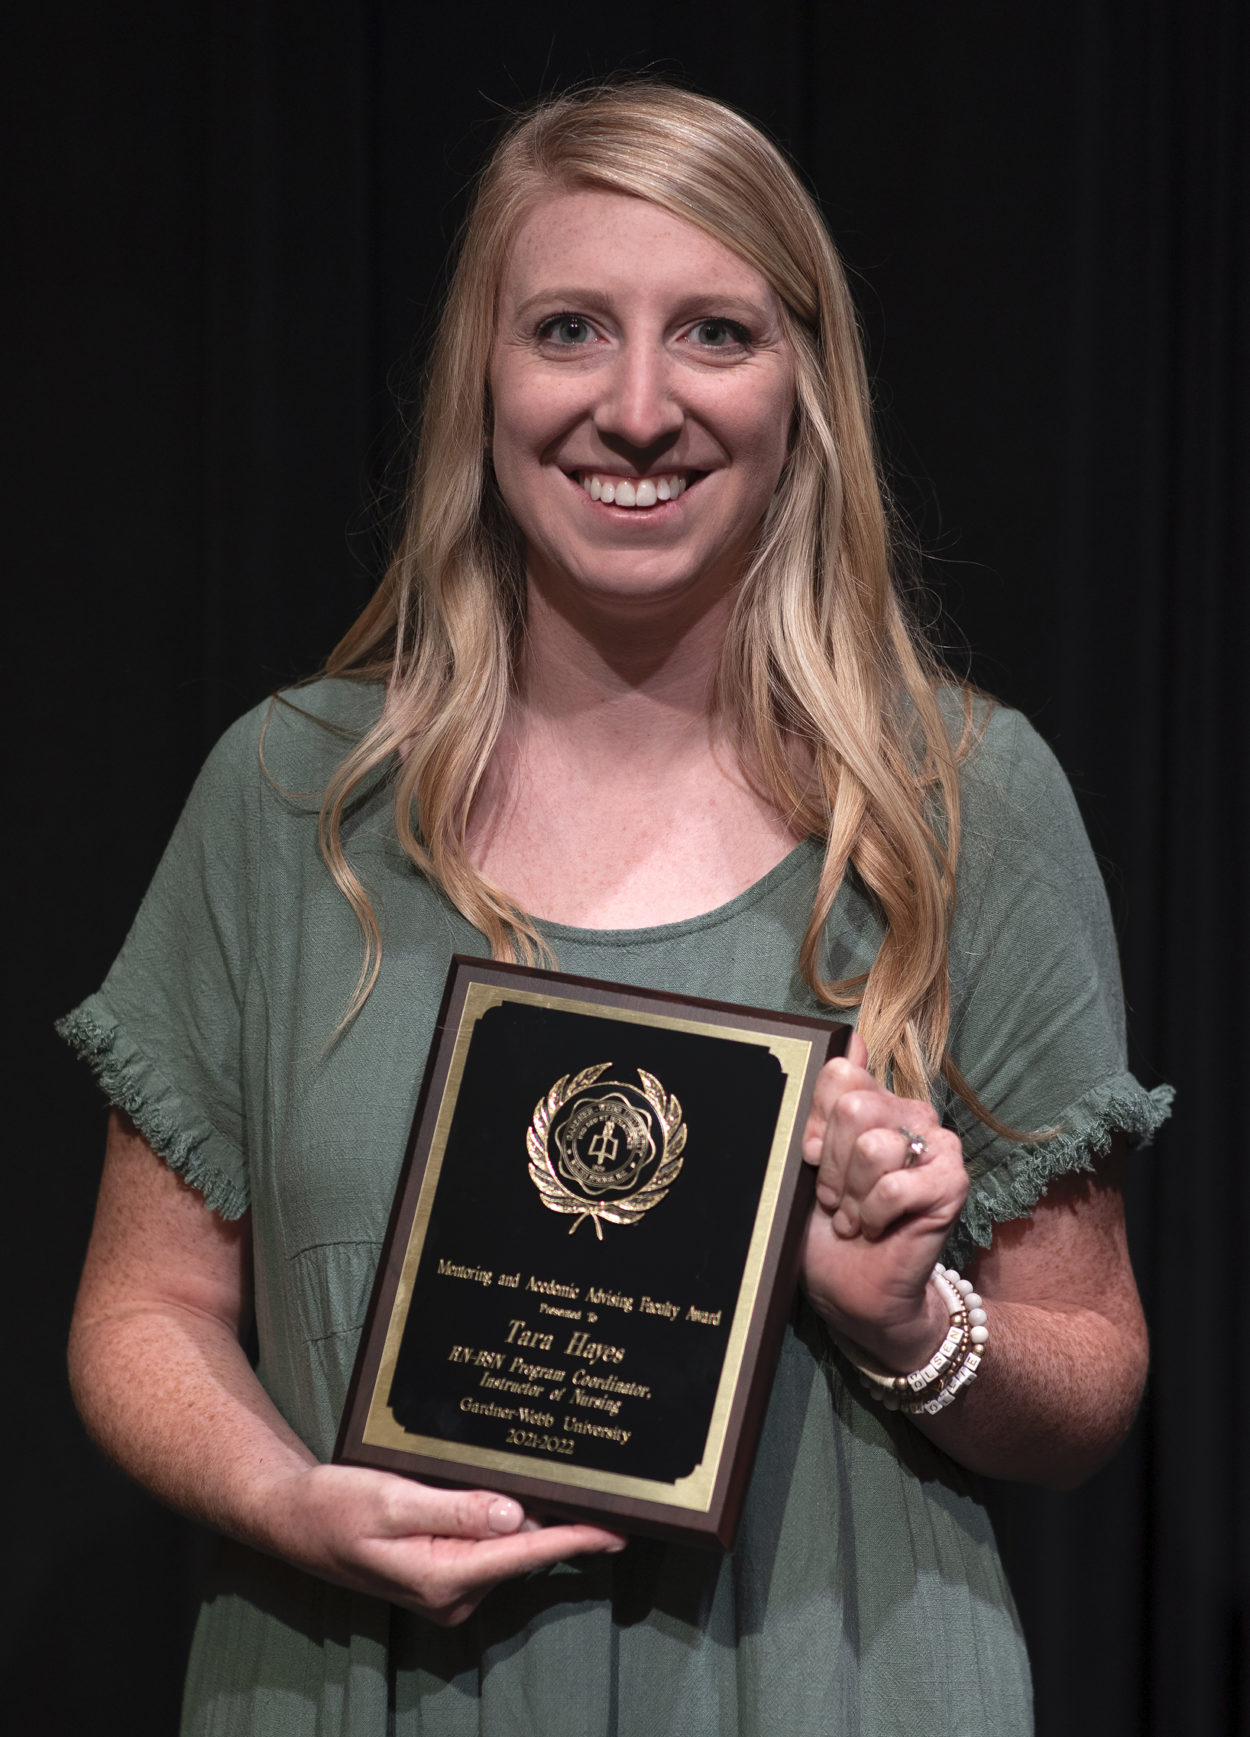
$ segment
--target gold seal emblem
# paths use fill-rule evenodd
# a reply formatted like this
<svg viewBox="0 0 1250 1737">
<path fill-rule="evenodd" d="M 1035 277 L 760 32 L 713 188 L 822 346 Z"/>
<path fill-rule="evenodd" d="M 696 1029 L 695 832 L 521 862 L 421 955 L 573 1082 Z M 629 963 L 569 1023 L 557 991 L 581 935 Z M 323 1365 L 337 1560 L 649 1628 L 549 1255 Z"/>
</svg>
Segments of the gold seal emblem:
<svg viewBox="0 0 1250 1737">
<path fill-rule="evenodd" d="M 655 1076 L 638 1067 L 639 1085 L 600 1078 L 612 1064 L 606 1062 L 560 1078 L 536 1106 L 527 1137 L 530 1176 L 548 1210 L 575 1216 L 570 1235 L 589 1217 L 602 1241 L 602 1222 L 635 1225 L 664 1198 L 682 1169 L 686 1132 L 681 1106 Z"/>
</svg>

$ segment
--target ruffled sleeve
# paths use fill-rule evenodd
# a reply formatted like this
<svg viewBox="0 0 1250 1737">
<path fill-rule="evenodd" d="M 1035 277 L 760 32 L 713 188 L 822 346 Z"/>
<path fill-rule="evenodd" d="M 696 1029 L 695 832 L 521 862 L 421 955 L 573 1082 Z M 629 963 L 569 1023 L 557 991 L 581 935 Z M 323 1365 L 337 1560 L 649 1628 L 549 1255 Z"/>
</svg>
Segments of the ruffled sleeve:
<svg viewBox="0 0 1250 1737">
<path fill-rule="evenodd" d="M 265 707 L 238 722 L 220 741 L 200 774 L 119 956 L 101 988 L 58 1023 L 57 1030 L 93 1069 L 109 1099 L 126 1112 L 157 1153 L 203 1193 L 208 1206 L 230 1220 L 243 1215 L 249 1203 L 241 1064 L 242 1011 L 252 950 L 249 929 L 256 870 L 258 743 Z"/>
<path fill-rule="evenodd" d="M 998 1120 L 1032 1137 L 1017 1142 L 991 1131 L 951 1094 L 943 1108 L 962 1136 L 973 1188 L 948 1254 L 957 1263 L 989 1242 L 994 1223 L 1025 1215 L 1055 1176 L 1090 1166 L 1119 1132 L 1136 1145 L 1148 1140 L 1170 1112 L 1171 1088 L 1144 1089 L 1127 1069 L 1124 1012 L 1118 958 L 1106 893 L 1069 785 L 1054 757 L 1019 713 L 994 711 L 961 779 L 963 810 L 957 904 L 951 953 L 952 1006 L 951 1053 L 963 1074 Z"/>
</svg>

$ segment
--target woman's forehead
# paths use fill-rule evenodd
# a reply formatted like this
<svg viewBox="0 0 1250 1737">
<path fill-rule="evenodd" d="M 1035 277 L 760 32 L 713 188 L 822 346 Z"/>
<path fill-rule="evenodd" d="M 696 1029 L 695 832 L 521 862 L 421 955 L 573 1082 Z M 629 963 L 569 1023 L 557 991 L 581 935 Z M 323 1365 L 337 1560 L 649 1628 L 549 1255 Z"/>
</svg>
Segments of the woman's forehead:
<svg viewBox="0 0 1250 1737">
<path fill-rule="evenodd" d="M 504 264 L 501 286 L 503 305 L 517 309 L 531 295 L 583 289 L 608 293 L 645 284 L 662 291 L 744 295 L 771 306 L 774 295 L 765 277 L 748 261 L 694 222 L 642 197 L 597 188 L 559 189 L 534 203 L 519 224 Z"/>
</svg>

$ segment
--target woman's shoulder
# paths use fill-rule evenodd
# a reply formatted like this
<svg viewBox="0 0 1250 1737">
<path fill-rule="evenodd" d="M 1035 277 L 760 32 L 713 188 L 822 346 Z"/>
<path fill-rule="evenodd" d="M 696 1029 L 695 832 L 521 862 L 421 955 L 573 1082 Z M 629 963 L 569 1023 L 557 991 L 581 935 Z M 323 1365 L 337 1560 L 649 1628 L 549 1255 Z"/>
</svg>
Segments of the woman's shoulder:
<svg viewBox="0 0 1250 1737">
<path fill-rule="evenodd" d="M 978 695 L 973 698 L 959 766 L 960 810 L 959 884 L 962 902 L 976 893 L 1011 900 L 1025 883 L 1051 886 L 1075 907 L 1105 903 L 1104 884 L 1071 783 L 1053 750 L 1024 714 Z"/>
<path fill-rule="evenodd" d="M 318 794 L 355 745 L 380 718 L 384 700 L 383 684 L 339 678 L 320 678 L 276 692 L 240 717 L 224 732 L 208 756 L 200 782 L 211 790 L 237 789 L 240 782 L 252 783 L 258 778 L 276 790 L 303 795 Z"/>
<path fill-rule="evenodd" d="M 982 694 L 945 690 L 940 699 L 951 742 L 957 754 L 963 828 L 966 835 L 992 837 L 1004 826 L 1012 836 L 1022 831 L 1039 837 L 1085 833 L 1071 784 L 1053 750 L 1025 715 Z"/>
<path fill-rule="evenodd" d="M 990 783 L 1011 782 L 1018 768 L 1028 777 L 1036 771 L 1058 768 L 1054 755 L 1026 715 L 979 690 L 951 683 L 938 689 L 937 700 L 950 745 L 959 760 L 961 783 L 979 778 Z"/>
</svg>

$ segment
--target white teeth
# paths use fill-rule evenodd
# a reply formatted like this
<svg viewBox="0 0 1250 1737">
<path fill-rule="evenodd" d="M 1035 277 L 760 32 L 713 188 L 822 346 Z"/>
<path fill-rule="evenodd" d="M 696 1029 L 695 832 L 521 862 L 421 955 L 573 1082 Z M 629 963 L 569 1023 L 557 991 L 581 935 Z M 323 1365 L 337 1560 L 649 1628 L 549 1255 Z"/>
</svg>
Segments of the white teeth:
<svg viewBox="0 0 1250 1737">
<path fill-rule="evenodd" d="M 585 492 L 594 500 L 627 508 L 650 508 L 660 503 L 678 499 L 688 486 L 686 479 L 679 475 L 674 475 L 640 479 L 636 482 L 626 478 L 612 477 L 604 478 L 592 473 L 579 473 L 578 479 Z"/>
</svg>

